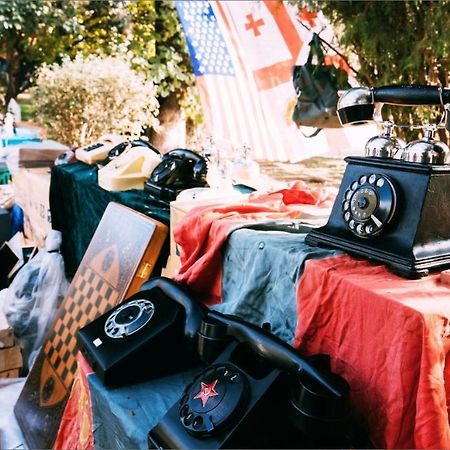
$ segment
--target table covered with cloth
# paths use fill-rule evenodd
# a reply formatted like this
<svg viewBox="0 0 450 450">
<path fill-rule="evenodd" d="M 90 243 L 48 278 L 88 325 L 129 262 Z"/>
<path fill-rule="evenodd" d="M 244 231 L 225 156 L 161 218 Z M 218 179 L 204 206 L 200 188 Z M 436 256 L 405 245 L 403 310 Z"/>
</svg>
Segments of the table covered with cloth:
<svg viewBox="0 0 450 450">
<path fill-rule="evenodd" d="M 293 232 L 238 229 L 230 235 L 224 254 L 222 285 L 224 294 L 222 302 L 212 307 L 224 313 L 237 314 L 255 324 L 271 322 L 274 333 L 287 342 L 292 342 L 296 326 L 296 290 L 297 282 L 302 273 L 305 260 L 325 257 L 338 253 L 334 251 L 310 247 L 304 243 L 305 234 L 300 226 Z M 92 448 L 94 441 L 97 448 L 147 448 L 147 433 L 180 397 L 184 388 L 201 368 L 187 368 L 179 373 L 146 382 L 119 388 L 105 388 L 98 377 L 84 364 L 79 365 L 80 370 L 65 411 L 55 445 L 56 449 L 75 448 Z M 86 391 L 76 391 L 84 385 L 82 379 L 86 380 L 92 416 L 87 417 L 85 411 Z M 90 426 L 92 436 L 86 433 L 86 418 L 91 421 Z M 278 265 L 274 268 L 274 261 L 279 261 Z"/>
<path fill-rule="evenodd" d="M 332 368 L 350 382 L 352 407 L 369 427 L 370 436 L 377 448 L 450 448 L 447 402 L 450 390 L 445 363 L 449 349 L 450 289 L 440 283 L 438 274 L 419 280 L 406 280 L 392 274 L 382 265 L 377 265 L 329 250 L 307 246 L 304 241 L 305 233 L 241 228 L 246 227 L 260 228 L 263 217 L 266 221 L 299 218 L 304 204 L 286 203 L 283 192 L 268 197 L 254 196 L 246 204 L 198 208 L 190 212 L 175 231 L 181 250 L 182 267 L 176 278 L 210 306 L 223 312 L 237 314 L 255 324 L 271 322 L 275 333 L 288 342 L 292 342 L 303 354 L 327 353 L 331 356 Z M 88 375 L 92 404 L 95 444 L 102 447 L 118 447 L 122 446 L 146 447 L 146 435 L 178 397 L 189 378 L 190 373 L 182 372 L 169 380 L 161 379 L 121 389 L 104 388 L 95 375 Z M 322 204 L 320 197 L 313 195 L 310 203 Z M 115 430 L 114 439 L 108 431 L 112 422 Z"/>
<path fill-rule="evenodd" d="M 326 353 L 331 356 L 333 369 L 349 381 L 352 391 L 352 404 L 355 411 L 367 421 L 375 447 L 385 448 L 450 448 L 450 434 L 448 408 L 450 397 L 450 286 L 442 283 L 438 274 L 418 280 L 406 280 L 390 273 L 385 267 L 343 255 L 338 257 L 309 262 L 299 283 L 297 295 L 299 318 L 294 345 L 307 354 Z"/>
</svg>

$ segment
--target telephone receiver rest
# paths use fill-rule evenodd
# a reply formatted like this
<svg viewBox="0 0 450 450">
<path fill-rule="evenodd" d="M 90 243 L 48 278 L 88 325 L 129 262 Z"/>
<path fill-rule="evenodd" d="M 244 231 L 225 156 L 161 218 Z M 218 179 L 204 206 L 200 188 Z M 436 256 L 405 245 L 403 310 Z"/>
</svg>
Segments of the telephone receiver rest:
<svg viewBox="0 0 450 450">
<path fill-rule="evenodd" d="M 349 89 L 342 94 L 338 102 L 337 109 L 337 113 L 342 126 L 363 124 L 374 120 L 375 104 L 387 104 L 408 106 L 421 105 L 446 105 L 450 103 L 450 88 L 441 88 L 436 86 L 416 85 L 402 85 L 398 86 L 386 86 L 375 88 L 361 87 Z M 446 128 L 450 131 L 450 122 L 448 108 L 446 107 L 447 118 L 446 123 Z"/>
</svg>

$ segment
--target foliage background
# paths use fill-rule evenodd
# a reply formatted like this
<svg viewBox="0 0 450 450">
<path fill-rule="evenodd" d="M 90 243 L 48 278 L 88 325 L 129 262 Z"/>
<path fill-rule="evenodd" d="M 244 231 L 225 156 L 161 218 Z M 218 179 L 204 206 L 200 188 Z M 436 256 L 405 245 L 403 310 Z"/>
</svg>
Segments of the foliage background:
<svg viewBox="0 0 450 450">
<path fill-rule="evenodd" d="M 337 33 L 340 47 L 352 62 L 356 59 L 359 64 L 357 78 L 363 86 L 379 86 L 393 84 L 426 84 L 449 86 L 450 76 L 450 40 L 449 36 L 450 24 L 450 0 L 430 1 L 415 0 L 375 1 L 371 0 L 361 1 L 306 0 L 293 2 L 312 10 L 321 9 L 324 14 L 332 23 Z M 442 108 L 418 107 L 390 107 L 386 104 L 383 108 L 383 117 L 392 116 L 396 122 L 404 124 L 419 124 L 430 121 L 438 121 L 442 113 Z M 417 136 L 417 132 L 405 132 L 407 140 Z M 445 138 L 444 132 L 440 138 Z"/>
<path fill-rule="evenodd" d="M 48 136 L 71 146 L 77 146 L 93 141 L 107 131 L 130 136 L 134 138 L 141 136 L 147 127 L 156 128 L 158 124 L 158 103 L 156 99 L 154 83 L 142 74 L 135 72 L 126 59 L 120 57 L 78 56 L 74 59 L 65 58 L 61 65 L 55 64 L 41 68 L 35 85 L 32 89 L 32 98 L 39 112 L 39 122 L 48 127 Z"/>
<path fill-rule="evenodd" d="M 6 105 L 10 98 L 14 98 L 34 84 L 36 72 L 41 66 L 62 62 L 65 57 L 75 58 L 77 54 L 83 55 L 120 56 L 128 59 L 136 71 L 144 73 L 152 79 L 157 88 L 156 95 L 162 110 L 169 98 L 173 97 L 172 105 L 184 108 L 188 119 L 192 123 L 199 123 L 201 119 L 200 107 L 194 84 L 194 78 L 181 27 L 172 1 L 141 0 L 135 1 L 113 0 L 79 0 L 72 2 L 53 0 L 0 0 L 0 56 L 8 63 L 7 68 L 0 80 L 3 87 Z"/>
</svg>

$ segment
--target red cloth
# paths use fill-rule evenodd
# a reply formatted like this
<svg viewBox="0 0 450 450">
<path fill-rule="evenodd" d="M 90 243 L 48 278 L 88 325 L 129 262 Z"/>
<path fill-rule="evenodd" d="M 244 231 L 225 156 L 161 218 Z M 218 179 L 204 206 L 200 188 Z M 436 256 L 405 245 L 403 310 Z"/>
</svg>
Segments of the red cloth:
<svg viewBox="0 0 450 450">
<path fill-rule="evenodd" d="M 90 450 L 94 448 L 90 393 L 87 378 L 87 374 L 94 373 L 80 352 L 77 356 L 78 367 L 69 399 L 66 405 L 60 425 L 55 443 L 53 449 L 69 449 Z"/>
<path fill-rule="evenodd" d="M 181 251 L 180 257 L 182 265 L 178 274 L 174 277 L 178 282 L 188 285 L 191 291 L 196 292 L 204 302 L 211 305 L 221 301 L 222 256 L 221 249 L 231 230 L 237 227 L 252 223 L 272 220 L 301 218 L 305 211 L 304 205 L 316 205 L 320 208 L 331 207 L 335 196 L 329 190 L 321 188 L 312 189 L 302 182 L 296 182 L 290 188 L 272 193 L 253 193 L 244 203 L 196 207 L 189 212 L 174 230 L 174 237 Z M 311 214 L 310 208 L 307 214 Z"/>
<path fill-rule="evenodd" d="M 392 274 L 383 266 L 353 259 L 346 255 L 337 257 L 308 261 L 298 287 L 297 295 L 299 318 L 294 345 L 307 354 L 326 353 L 332 357 L 332 368 L 349 382 L 352 390 L 352 403 L 359 416 L 367 421 L 375 447 L 382 448 L 450 448 L 450 431 L 448 418 L 447 401 L 450 397 L 450 369 L 445 369 L 450 347 L 450 288 L 439 282 L 439 274 L 419 280 L 406 280 Z"/>
</svg>

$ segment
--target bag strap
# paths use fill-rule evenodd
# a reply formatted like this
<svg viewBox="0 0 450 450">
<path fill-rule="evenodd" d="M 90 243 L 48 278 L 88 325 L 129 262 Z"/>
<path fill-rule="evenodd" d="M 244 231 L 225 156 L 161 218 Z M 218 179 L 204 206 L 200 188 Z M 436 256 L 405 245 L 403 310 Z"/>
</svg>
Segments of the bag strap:
<svg viewBox="0 0 450 450">
<path fill-rule="evenodd" d="M 313 128 L 313 131 L 310 133 L 305 133 L 302 128 L 304 128 L 300 126 L 298 128 L 302 134 L 305 138 L 310 138 L 314 137 L 318 135 L 322 129 L 323 128 Z M 313 127 L 309 127 L 307 128 L 311 128 Z"/>
<path fill-rule="evenodd" d="M 310 45 L 310 49 L 307 61 L 307 64 L 312 65 L 312 61 L 314 56 L 318 57 L 317 58 L 317 65 L 323 65 L 323 64 L 325 60 L 324 54 L 321 42 L 321 40 L 317 33 L 313 32 L 312 38 L 309 44 Z"/>
</svg>

